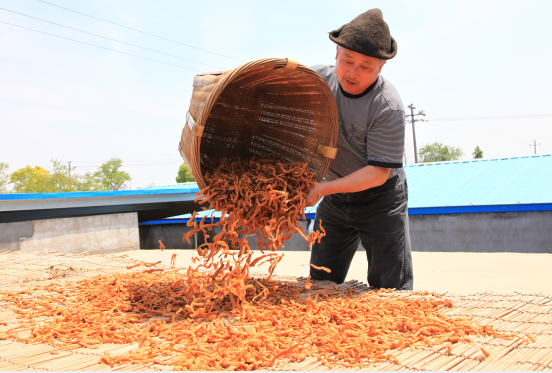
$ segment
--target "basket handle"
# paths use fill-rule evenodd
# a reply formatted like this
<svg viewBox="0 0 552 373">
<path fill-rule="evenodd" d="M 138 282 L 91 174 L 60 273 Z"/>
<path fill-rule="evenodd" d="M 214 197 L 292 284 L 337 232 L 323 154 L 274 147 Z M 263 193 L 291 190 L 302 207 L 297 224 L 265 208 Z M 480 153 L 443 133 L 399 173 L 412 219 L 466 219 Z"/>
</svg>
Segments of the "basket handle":
<svg viewBox="0 0 552 373">
<path fill-rule="evenodd" d="M 331 159 L 335 159 L 337 152 L 337 148 L 335 148 L 325 145 L 321 144 L 305 139 L 303 142 L 304 146 L 309 150 L 317 154 L 325 157 Z"/>
<path fill-rule="evenodd" d="M 286 70 L 291 71 L 296 69 L 298 65 L 298 61 L 294 59 L 287 58 L 287 63 L 283 70 Z"/>
<path fill-rule="evenodd" d="M 315 152 L 316 153 L 330 159 L 335 159 L 336 157 L 337 152 L 337 148 L 333 148 L 322 144 L 317 144 L 317 146 Z"/>
<path fill-rule="evenodd" d="M 204 126 L 200 125 L 197 124 L 193 118 L 190 112 L 188 110 L 187 117 L 187 124 L 193 135 L 198 137 L 202 137 Z"/>
</svg>

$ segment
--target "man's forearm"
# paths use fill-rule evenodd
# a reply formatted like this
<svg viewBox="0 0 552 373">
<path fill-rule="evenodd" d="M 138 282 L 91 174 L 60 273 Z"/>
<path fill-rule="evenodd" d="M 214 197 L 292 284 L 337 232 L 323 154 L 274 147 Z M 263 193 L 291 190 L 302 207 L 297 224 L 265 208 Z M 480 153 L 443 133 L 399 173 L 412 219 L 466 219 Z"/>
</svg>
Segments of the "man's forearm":
<svg viewBox="0 0 552 373">
<path fill-rule="evenodd" d="M 350 193 L 363 191 L 384 184 L 388 177 L 390 170 L 389 168 L 385 168 L 374 166 L 367 166 L 345 177 L 321 184 L 322 194 L 327 195 L 338 193 Z"/>
<path fill-rule="evenodd" d="M 324 196 L 337 193 L 350 193 L 363 191 L 375 187 L 379 186 L 385 183 L 391 169 L 374 166 L 367 166 L 345 177 L 328 182 L 316 183 L 307 189 L 306 206 L 313 206 Z"/>
</svg>

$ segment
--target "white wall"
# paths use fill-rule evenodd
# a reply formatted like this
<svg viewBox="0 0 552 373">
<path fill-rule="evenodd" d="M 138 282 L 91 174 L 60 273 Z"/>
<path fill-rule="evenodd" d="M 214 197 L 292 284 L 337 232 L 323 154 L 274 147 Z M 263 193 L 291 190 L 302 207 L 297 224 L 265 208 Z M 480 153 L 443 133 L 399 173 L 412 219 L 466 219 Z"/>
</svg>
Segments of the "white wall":
<svg viewBox="0 0 552 373">
<path fill-rule="evenodd" d="M 87 251 L 91 254 L 113 253 L 121 251 L 136 250 L 140 248 L 139 243 L 138 222 L 137 213 L 127 213 L 91 216 L 42 220 L 20 223 L 14 223 L 2 224 L 0 235 L 8 237 L 5 241 L 11 241 L 0 245 L 11 251 L 17 250 L 17 246 L 20 251 L 29 252 L 39 251 L 44 252 L 55 250 L 68 253 L 79 253 Z M 21 230 L 20 224 L 32 225 L 32 236 L 27 233 L 18 237 L 12 237 L 16 230 Z"/>
</svg>

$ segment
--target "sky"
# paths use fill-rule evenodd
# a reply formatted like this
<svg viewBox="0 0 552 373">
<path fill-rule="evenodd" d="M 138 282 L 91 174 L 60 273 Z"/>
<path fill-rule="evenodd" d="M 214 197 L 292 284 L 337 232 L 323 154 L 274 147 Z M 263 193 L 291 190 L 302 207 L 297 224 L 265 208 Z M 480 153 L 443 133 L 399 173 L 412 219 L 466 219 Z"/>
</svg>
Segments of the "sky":
<svg viewBox="0 0 552 373">
<path fill-rule="evenodd" d="M 152 184 L 161 185 L 173 184 L 181 161 L 177 148 L 191 97 L 193 77 L 198 73 L 233 68 L 251 60 L 269 57 L 292 58 L 307 66 L 335 63 L 335 47 L 327 34 L 371 8 L 380 8 L 398 45 L 398 54 L 384 66 L 382 73 L 397 89 L 405 106 L 412 105 L 426 113 L 426 122 L 416 122 L 417 147 L 434 142 L 461 148 L 467 161 L 477 145 L 483 150 L 485 159 L 533 155 L 535 140 L 537 154 L 552 154 L 552 44 L 551 1 L 540 0 L 512 1 L 281 1 L 277 3 L 260 1 L 110 0 L 0 0 L 0 162 L 8 162 L 10 173 L 28 165 L 51 168 L 51 158 L 71 163 L 75 173 L 90 172 L 112 157 L 119 157 L 132 177 L 132 189 Z M 407 163 L 414 163 L 412 127 L 408 124 L 406 136 Z M 96 18 L 126 26 L 118 26 Z M 76 29 L 105 37 L 90 35 Z"/>
</svg>

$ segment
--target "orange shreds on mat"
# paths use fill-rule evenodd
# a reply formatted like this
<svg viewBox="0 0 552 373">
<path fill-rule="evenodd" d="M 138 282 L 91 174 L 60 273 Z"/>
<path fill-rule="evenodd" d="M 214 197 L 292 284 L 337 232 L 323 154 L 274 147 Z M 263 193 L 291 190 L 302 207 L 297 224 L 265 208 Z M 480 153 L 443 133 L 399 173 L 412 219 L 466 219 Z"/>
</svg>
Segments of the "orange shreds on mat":
<svg viewBox="0 0 552 373">
<path fill-rule="evenodd" d="M 312 286 L 311 282 L 310 284 L 311 276 L 308 276 L 307 281 L 305 283 L 304 287 L 308 292 Z"/>
<path fill-rule="evenodd" d="M 165 248 L 165 247 L 161 241 L 160 239 L 158 242 L 160 246 L 159 247 L 162 252 Z"/>
<path fill-rule="evenodd" d="M 283 358 L 298 362 L 313 354 L 329 366 L 360 367 L 382 360 L 396 360 L 387 350 L 422 345 L 431 346 L 442 343 L 468 341 L 471 335 L 489 335 L 507 338 L 515 336 L 496 333 L 491 325 L 479 326 L 465 319 L 451 319 L 441 311 L 452 306 L 451 301 L 425 293 L 413 298 L 386 299 L 389 289 L 362 295 L 351 289 L 335 296 L 318 291 L 314 299 L 301 297 L 308 290 L 310 295 L 322 288 L 308 281 L 304 284 L 271 280 L 271 276 L 282 256 L 275 253 L 296 231 L 311 244 L 324 236 L 324 229 L 305 235 L 299 222 L 304 216 L 306 190 L 315 180 L 306 163 L 287 163 L 273 157 L 268 159 L 235 160 L 213 167 L 205 166 L 207 187 L 200 191 L 199 203 L 208 203 L 221 214 L 220 220 L 204 217 L 197 224 L 195 212 L 187 224 L 193 228 L 185 235 L 184 240 L 201 231 L 206 237 L 191 265 L 183 272 L 153 268 L 142 271 L 102 275 L 61 286 L 54 284 L 35 288 L 47 295 L 32 295 L 27 292 L 0 292 L 0 300 L 21 316 L 19 327 L 0 333 L 0 339 L 12 338 L 25 342 L 41 342 L 69 349 L 82 347 L 96 348 L 105 343 L 121 344 L 138 342 L 139 348 L 121 356 L 111 356 L 106 352 L 99 360 L 112 366 L 128 363 L 151 363 L 167 365 L 176 370 L 243 370 L 266 369 Z M 271 264 L 266 278 L 254 278 L 249 275 L 250 268 L 267 262 Z M 246 241 L 247 234 L 258 237 L 260 253 L 257 257 Z M 222 230 L 210 240 L 208 235 L 215 226 Z M 141 265 L 151 267 L 158 263 L 139 263 L 129 268 Z"/>
<path fill-rule="evenodd" d="M 486 351 L 482 346 L 481 349 L 481 350 L 484 355 L 486 356 L 484 357 L 489 357 L 490 355 L 490 353 Z"/>
<path fill-rule="evenodd" d="M 147 263 L 142 261 L 138 262 L 138 263 L 131 266 L 127 267 L 127 269 L 130 269 L 141 266 L 149 267 L 156 266 L 156 265 L 161 263 L 161 261 L 160 261 L 153 263 Z"/>
<path fill-rule="evenodd" d="M 10 303 L 15 311 L 23 315 L 33 312 L 32 318 L 21 321 L 21 331 L 13 330 L 3 334 L 1 338 L 13 338 L 26 342 L 43 342 L 58 346 L 95 348 L 104 343 L 139 343 L 140 347 L 126 355 L 115 357 L 104 356 L 101 360 L 111 365 L 130 362 L 154 362 L 155 357 L 164 357 L 163 364 L 186 370 L 226 369 L 245 370 L 266 368 L 282 357 L 298 361 L 312 354 L 322 354 L 329 365 L 360 366 L 387 359 L 394 359 L 386 350 L 417 345 L 431 346 L 445 342 L 469 341 L 470 335 L 491 335 L 512 338 L 495 332 L 491 326 L 478 326 L 465 319 L 453 319 L 444 315 L 441 311 L 453 306 L 447 299 L 429 298 L 412 299 L 406 298 L 387 299 L 375 292 L 360 295 L 351 293 L 331 297 L 320 292 L 317 300 L 301 300 L 300 294 L 307 290 L 298 284 L 279 282 L 277 290 L 273 292 L 274 280 L 248 278 L 243 282 L 247 290 L 240 307 L 236 306 L 239 292 L 229 292 L 227 296 L 213 284 L 209 285 L 208 274 L 191 269 L 186 276 L 176 271 L 152 273 L 134 272 L 100 276 L 65 286 L 63 293 L 31 298 L 26 294 L 2 293 L 1 299 Z M 33 321 L 42 316 L 54 317 L 47 322 Z M 210 307 L 203 306 L 211 299 Z"/>
</svg>

